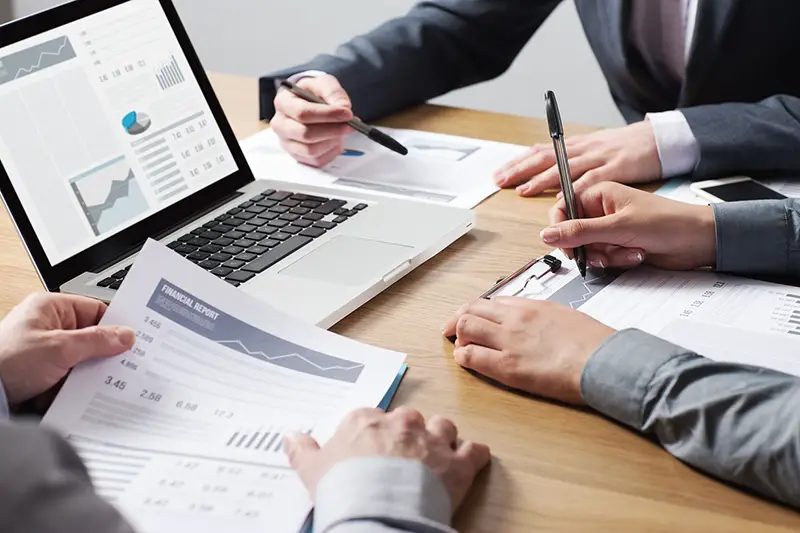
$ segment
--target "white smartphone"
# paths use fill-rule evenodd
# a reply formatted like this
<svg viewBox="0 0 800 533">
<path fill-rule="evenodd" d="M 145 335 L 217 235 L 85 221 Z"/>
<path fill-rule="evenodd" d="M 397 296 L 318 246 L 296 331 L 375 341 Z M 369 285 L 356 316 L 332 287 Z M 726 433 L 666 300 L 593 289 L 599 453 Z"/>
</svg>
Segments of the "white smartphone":
<svg viewBox="0 0 800 533">
<path fill-rule="evenodd" d="M 714 203 L 754 200 L 777 199 L 785 199 L 786 196 L 749 177 L 732 177 L 728 178 L 697 182 L 690 185 L 692 192 L 702 198 Z"/>
</svg>

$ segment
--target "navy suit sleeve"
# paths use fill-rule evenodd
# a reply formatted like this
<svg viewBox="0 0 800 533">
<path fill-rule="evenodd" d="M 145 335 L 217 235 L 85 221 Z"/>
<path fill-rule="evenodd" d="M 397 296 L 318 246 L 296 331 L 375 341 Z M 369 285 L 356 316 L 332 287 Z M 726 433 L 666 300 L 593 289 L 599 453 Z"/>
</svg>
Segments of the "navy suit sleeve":
<svg viewBox="0 0 800 533">
<path fill-rule="evenodd" d="M 350 95 L 359 118 L 369 121 L 462 87 L 491 79 L 507 70 L 523 47 L 561 0 L 432 0 L 420 2 L 405 16 L 385 23 L 366 35 L 360 36 L 343 45 L 332 55 L 320 55 L 307 63 L 263 77 L 260 83 L 260 119 L 269 121 L 275 113 L 273 102 L 275 95 L 274 79 L 309 70 L 321 70 L 337 77 Z"/>
<path fill-rule="evenodd" d="M 800 158 L 797 154 L 797 148 L 800 144 L 800 98 L 786 95 L 777 95 L 756 103 L 729 103 L 691 107 L 681 109 L 699 145 L 701 158 L 694 172 L 696 178 L 716 177 L 736 173 L 747 173 L 757 175 L 776 172 L 786 175 L 796 175 L 800 170 Z"/>
</svg>

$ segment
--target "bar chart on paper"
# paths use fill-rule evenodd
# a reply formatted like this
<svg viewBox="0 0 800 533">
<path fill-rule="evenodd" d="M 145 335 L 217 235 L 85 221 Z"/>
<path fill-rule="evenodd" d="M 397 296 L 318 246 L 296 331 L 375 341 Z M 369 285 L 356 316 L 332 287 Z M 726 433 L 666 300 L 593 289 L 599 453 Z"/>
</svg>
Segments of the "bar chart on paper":
<svg viewBox="0 0 800 533">
<path fill-rule="evenodd" d="M 280 452 L 282 448 L 282 441 L 286 431 L 283 429 L 263 428 L 259 428 L 254 430 L 240 430 L 232 433 L 226 444 L 227 448 L 232 448 L 249 450 L 267 452 Z M 311 434 L 313 430 L 310 429 L 301 431 L 302 433 Z"/>
</svg>

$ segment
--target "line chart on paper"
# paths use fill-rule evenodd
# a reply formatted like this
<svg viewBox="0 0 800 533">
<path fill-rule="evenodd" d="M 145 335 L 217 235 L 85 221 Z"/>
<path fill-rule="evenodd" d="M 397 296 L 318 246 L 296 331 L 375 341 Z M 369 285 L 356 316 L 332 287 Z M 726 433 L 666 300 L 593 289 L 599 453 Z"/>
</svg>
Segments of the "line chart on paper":
<svg viewBox="0 0 800 533">
<path fill-rule="evenodd" d="M 217 343 L 246 354 L 250 356 L 265 360 L 265 361 L 301 371 L 306 371 L 295 367 L 301 367 L 310 366 L 322 372 L 338 371 L 350 371 L 363 369 L 364 365 L 360 363 L 353 363 L 346 365 L 325 363 L 332 358 L 327 355 L 319 364 L 313 360 L 296 352 L 281 355 L 271 356 L 262 351 L 252 351 L 240 340 L 225 340 Z"/>
<path fill-rule="evenodd" d="M 347 383 L 356 383 L 364 368 L 363 364 L 325 354 L 280 338 L 248 324 L 225 312 L 204 303 L 164 280 L 163 283 L 173 294 L 155 293 L 147 304 L 149 308 L 197 334 L 220 345 L 246 356 L 296 372 Z M 196 308 L 202 308 L 206 314 L 204 318 L 196 315 L 186 316 L 184 306 L 174 298 L 176 294 L 189 301 Z"/>
<path fill-rule="evenodd" d="M 615 280 L 619 277 L 619 273 L 612 270 L 606 270 L 600 273 L 590 270 L 585 281 L 581 276 L 577 276 L 547 299 L 559 303 L 569 306 L 574 309 L 578 309 Z"/>
</svg>

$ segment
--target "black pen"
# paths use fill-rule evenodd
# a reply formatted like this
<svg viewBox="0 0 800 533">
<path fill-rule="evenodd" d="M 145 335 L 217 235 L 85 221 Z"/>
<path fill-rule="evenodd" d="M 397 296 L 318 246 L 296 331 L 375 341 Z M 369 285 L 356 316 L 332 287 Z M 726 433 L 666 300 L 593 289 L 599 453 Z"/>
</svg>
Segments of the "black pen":
<svg viewBox="0 0 800 533">
<path fill-rule="evenodd" d="M 361 133 L 377 143 L 397 153 L 404 156 L 408 154 L 408 149 L 391 137 L 374 127 L 368 125 L 356 118 L 354 118 L 346 123 L 355 130 Z M 324 100 L 294 83 L 288 80 L 278 80 L 275 84 L 279 87 L 283 87 L 292 92 L 295 96 L 312 103 L 328 105 Z"/>
<path fill-rule="evenodd" d="M 550 135 L 553 140 L 562 191 L 566 207 L 567 215 L 570 220 L 575 220 L 579 217 L 565 143 L 562 122 L 554 91 L 545 92 L 546 112 Z M 581 275 L 585 280 L 587 267 L 585 247 L 581 246 L 574 249 L 575 260 Z"/>
</svg>

